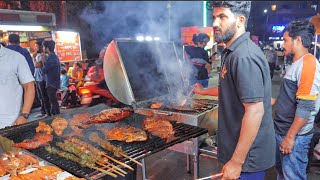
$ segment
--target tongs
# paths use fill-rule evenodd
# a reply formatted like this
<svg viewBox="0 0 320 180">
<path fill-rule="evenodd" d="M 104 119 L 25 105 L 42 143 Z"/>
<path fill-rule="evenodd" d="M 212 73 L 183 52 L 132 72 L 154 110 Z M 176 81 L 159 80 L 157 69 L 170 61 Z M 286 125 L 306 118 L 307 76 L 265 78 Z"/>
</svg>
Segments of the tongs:
<svg viewBox="0 0 320 180">
<path fill-rule="evenodd" d="M 210 176 L 201 178 L 200 179 L 196 179 L 196 180 L 200 180 L 213 179 L 220 177 L 224 176 L 223 175 L 223 173 L 217 173 L 219 174 L 214 174 Z"/>
<path fill-rule="evenodd" d="M 185 99 L 183 99 L 180 105 L 183 106 L 186 104 L 188 98 L 192 95 L 193 95 L 193 89 L 190 90 L 192 91 L 190 91 Z"/>
</svg>

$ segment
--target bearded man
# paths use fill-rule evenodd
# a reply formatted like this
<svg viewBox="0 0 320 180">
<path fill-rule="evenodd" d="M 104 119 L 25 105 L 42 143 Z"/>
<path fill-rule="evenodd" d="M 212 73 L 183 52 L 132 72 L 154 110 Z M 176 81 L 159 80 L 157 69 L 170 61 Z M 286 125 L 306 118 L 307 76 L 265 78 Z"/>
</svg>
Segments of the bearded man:
<svg viewBox="0 0 320 180">
<path fill-rule="evenodd" d="M 249 17 L 251 5 L 251 1 L 213 1 L 212 5 L 213 9 L 213 29 L 216 42 L 224 42 L 226 47 L 222 54 L 222 60 L 221 65 L 222 69 L 220 73 L 218 86 L 205 89 L 199 84 L 195 84 L 193 88 L 194 92 L 203 95 L 208 95 L 219 96 L 219 111 L 218 136 L 218 159 L 223 165 L 222 171 L 223 175 L 222 179 L 242 179 L 263 180 L 267 169 L 271 168 L 275 163 L 275 135 L 274 126 L 272 121 L 271 96 L 271 80 L 268 62 L 260 48 L 251 41 L 249 32 L 246 32 L 246 28 Z"/>
</svg>

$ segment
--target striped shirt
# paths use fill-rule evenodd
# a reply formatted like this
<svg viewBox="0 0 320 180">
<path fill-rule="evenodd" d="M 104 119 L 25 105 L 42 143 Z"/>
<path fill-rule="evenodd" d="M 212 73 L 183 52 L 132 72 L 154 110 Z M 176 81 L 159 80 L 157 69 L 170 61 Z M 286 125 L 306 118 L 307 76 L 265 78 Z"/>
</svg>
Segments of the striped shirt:
<svg viewBox="0 0 320 180">
<path fill-rule="evenodd" d="M 298 135 L 302 135 L 309 134 L 312 132 L 315 115 L 316 115 L 319 109 L 320 105 L 320 99 L 318 95 L 320 90 L 320 64 L 314 56 L 310 54 L 307 54 L 299 59 L 293 62 L 291 66 L 286 73 L 282 82 L 279 95 L 277 99 L 277 103 L 275 109 L 275 115 L 274 119 L 275 127 L 276 132 L 281 135 L 286 135 L 292 124 L 294 120 L 295 116 L 308 120 L 302 128 L 298 134 Z"/>
</svg>

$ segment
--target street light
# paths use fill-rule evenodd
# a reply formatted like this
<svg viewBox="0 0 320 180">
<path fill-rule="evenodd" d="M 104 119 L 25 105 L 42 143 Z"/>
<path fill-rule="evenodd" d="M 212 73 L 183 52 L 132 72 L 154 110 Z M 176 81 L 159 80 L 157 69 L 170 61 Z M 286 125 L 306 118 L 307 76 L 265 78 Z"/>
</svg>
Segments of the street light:
<svg viewBox="0 0 320 180">
<path fill-rule="evenodd" d="M 265 10 L 262 12 L 267 13 L 267 9 L 263 9 Z"/>
</svg>

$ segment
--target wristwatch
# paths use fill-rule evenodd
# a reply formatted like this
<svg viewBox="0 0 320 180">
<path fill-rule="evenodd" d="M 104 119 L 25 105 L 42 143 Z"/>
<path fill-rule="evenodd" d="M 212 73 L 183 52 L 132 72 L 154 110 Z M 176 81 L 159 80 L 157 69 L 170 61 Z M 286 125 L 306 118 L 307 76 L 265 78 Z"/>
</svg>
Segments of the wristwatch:
<svg viewBox="0 0 320 180">
<path fill-rule="evenodd" d="M 25 118 L 26 119 L 28 119 L 29 115 L 29 113 L 20 113 L 19 117 L 20 116 L 21 116 Z"/>
</svg>

